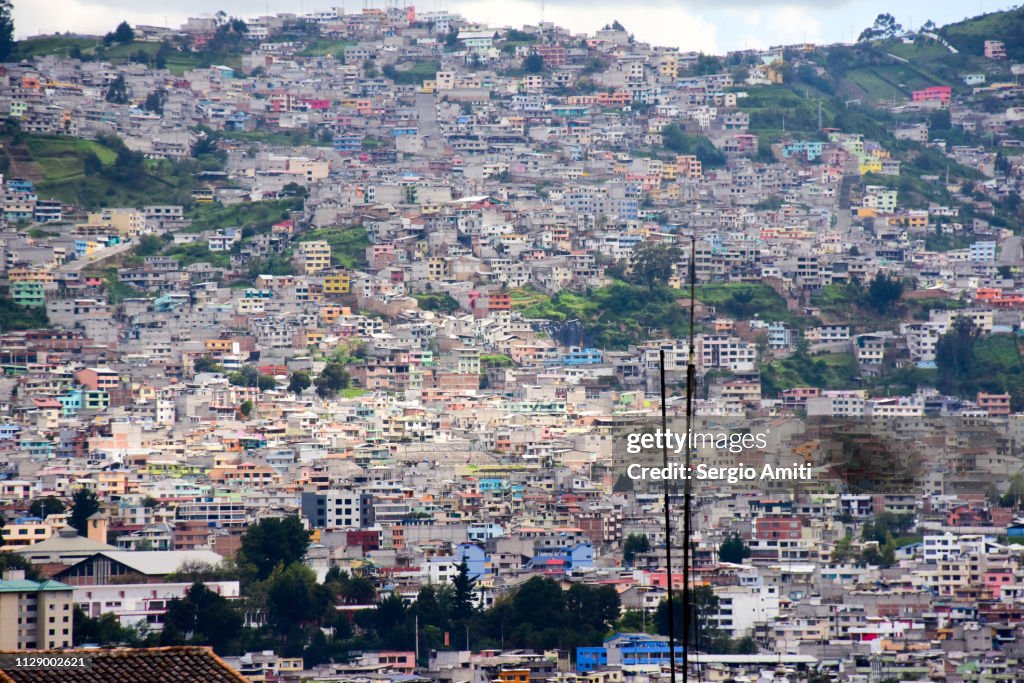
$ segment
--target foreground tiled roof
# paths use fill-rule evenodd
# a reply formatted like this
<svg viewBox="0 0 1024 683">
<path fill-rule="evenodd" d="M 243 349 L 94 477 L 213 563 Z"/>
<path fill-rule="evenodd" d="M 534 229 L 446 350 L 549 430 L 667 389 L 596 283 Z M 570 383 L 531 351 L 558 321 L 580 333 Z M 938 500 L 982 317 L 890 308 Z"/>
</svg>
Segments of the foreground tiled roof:
<svg viewBox="0 0 1024 683">
<path fill-rule="evenodd" d="M 89 658 L 91 665 L 87 668 L 19 669 L 12 667 L 12 653 L 3 653 L 0 683 L 250 683 L 247 679 L 216 656 L 210 648 L 189 646 L 129 649 L 92 649 L 21 653 L 17 656 L 71 658 L 79 656 Z"/>
</svg>

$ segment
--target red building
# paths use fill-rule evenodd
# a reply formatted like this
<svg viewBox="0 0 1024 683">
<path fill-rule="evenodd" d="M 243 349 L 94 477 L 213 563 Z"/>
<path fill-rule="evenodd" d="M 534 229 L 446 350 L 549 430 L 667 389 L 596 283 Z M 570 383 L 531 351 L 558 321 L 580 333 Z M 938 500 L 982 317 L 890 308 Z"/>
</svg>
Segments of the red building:
<svg viewBox="0 0 1024 683">
<path fill-rule="evenodd" d="M 803 533 L 803 529 L 806 525 L 806 521 L 802 518 L 788 515 L 766 515 L 755 520 L 755 538 L 759 540 L 788 539 L 800 539 Z"/>
<path fill-rule="evenodd" d="M 927 101 L 939 100 L 943 105 L 948 105 L 951 99 L 952 93 L 951 86 L 932 86 L 922 90 L 914 90 L 912 96 L 914 102 Z"/>
</svg>

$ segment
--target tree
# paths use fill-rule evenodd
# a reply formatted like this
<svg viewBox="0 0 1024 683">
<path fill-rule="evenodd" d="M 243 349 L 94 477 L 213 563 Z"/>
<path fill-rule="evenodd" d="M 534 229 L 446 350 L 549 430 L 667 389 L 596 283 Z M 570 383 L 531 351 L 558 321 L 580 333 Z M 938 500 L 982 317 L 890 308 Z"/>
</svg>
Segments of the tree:
<svg viewBox="0 0 1024 683">
<path fill-rule="evenodd" d="M 885 543 L 877 545 L 873 543 L 866 546 L 861 553 L 861 563 L 868 565 L 878 566 L 881 568 L 887 568 L 895 565 L 895 543 L 890 536 Z"/>
<path fill-rule="evenodd" d="M 62 501 L 53 495 L 40 498 L 33 501 L 29 509 L 29 515 L 38 518 L 44 519 L 51 514 L 59 514 L 65 511 L 66 507 Z"/>
<path fill-rule="evenodd" d="M 532 53 L 524 59 L 523 66 L 526 71 L 533 74 L 540 73 L 544 70 L 545 63 L 543 57 L 536 53 Z"/>
<path fill-rule="evenodd" d="M 940 108 L 933 112 L 929 118 L 929 129 L 932 131 L 949 131 L 952 127 L 951 113 L 948 108 Z"/>
<path fill-rule="evenodd" d="M 257 380 L 257 386 L 260 391 L 268 391 L 276 388 L 276 380 L 272 375 L 260 374 Z"/>
<path fill-rule="evenodd" d="M 854 539 L 848 534 L 835 542 L 831 555 L 831 564 L 836 565 L 846 564 L 853 556 L 852 543 Z"/>
<path fill-rule="evenodd" d="M 123 44 L 129 43 L 133 41 L 135 37 L 134 32 L 130 25 L 126 21 L 122 21 L 116 28 L 113 34 L 114 41 Z"/>
<path fill-rule="evenodd" d="M 743 655 L 758 654 L 759 649 L 755 640 L 750 636 L 745 636 L 736 642 L 733 648 L 734 654 L 745 654 Z"/>
<path fill-rule="evenodd" d="M 239 407 L 239 411 L 243 417 L 248 418 L 251 414 L 254 408 L 254 405 L 252 401 L 247 399 L 241 403 Z"/>
<path fill-rule="evenodd" d="M 213 135 L 205 134 L 197 139 L 192 148 L 192 157 L 197 158 L 207 155 L 219 156 L 222 152 L 217 145 L 217 140 Z"/>
<path fill-rule="evenodd" d="M 306 187 L 295 182 L 289 182 L 283 186 L 278 196 L 292 196 L 302 198 L 308 197 L 308 190 Z M 325 131 L 330 136 L 332 140 L 334 135 L 331 135 L 329 131 Z"/>
<path fill-rule="evenodd" d="M 325 399 L 333 396 L 340 390 L 347 388 L 349 384 L 349 375 L 345 370 L 343 365 L 339 363 L 328 363 L 315 382 L 317 395 Z"/>
<path fill-rule="evenodd" d="M 662 141 L 665 148 L 670 151 L 679 154 L 691 154 L 697 156 L 704 167 L 713 167 L 722 166 L 725 162 L 725 156 L 706 137 L 689 135 L 677 124 L 673 123 L 665 127 L 662 131 Z"/>
<path fill-rule="evenodd" d="M 632 565 L 637 553 L 645 553 L 651 551 L 651 546 L 648 538 L 645 534 L 635 533 L 631 533 L 626 538 L 623 545 L 623 561 L 628 566 Z"/>
<path fill-rule="evenodd" d="M 297 395 L 298 395 L 310 387 L 312 383 L 309 374 L 304 371 L 296 371 L 289 377 L 288 391 Z"/>
<path fill-rule="evenodd" d="M 644 242 L 634 251 L 631 263 L 630 280 L 636 284 L 644 285 L 652 289 L 660 284 L 664 284 L 672 275 L 674 265 L 682 258 L 682 253 L 678 246 L 671 244 L 651 242 Z"/>
<path fill-rule="evenodd" d="M 38 568 L 32 562 L 20 555 L 10 552 L 0 552 L 0 575 L 9 570 L 20 570 L 25 572 L 25 577 L 30 580 L 41 580 Z M 4 526 L 2 513 L 0 515 L 0 530 Z M 0 546 L 4 545 L 0 534 Z"/>
<path fill-rule="evenodd" d="M 464 555 L 457 569 L 457 573 L 452 581 L 454 590 L 453 609 L 453 614 L 456 618 L 465 619 L 472 615 L 475 610 L 475 579 L 470 577 L 468 563 Z"/>
<path fill-rule="evenodd" d="M 1018 473 L 1011 477 L 1009 486 L 1005 494 L 999 500 L 999 504 L 1004 507 L 1011 507 L 1015 509 L 1019 509 L 1024 498 L 1024 474 Z"/>
<path fill-rule="evenodd" d="M 100 510 L 100 503 L 95 493 L 91 490 L 84 488 L 80 488 L 73 493 L 72 502 L 72 509 L 68 521 L 69 525 L 77 530 L 79 536 L 86 536 L 88 529 L 87 519 Z"/>
<path fill-rule="evenodd" d="M 252 365 L 244 365 L 237 371 L 228 374 L 229 383 L 235 386 L 250 387 L 258 387 L 260 373 L 256 367 Z"/>
<path fill-rule="evenodd" d="M 725 539 L 719 548 L 719 561 L 736 564 L 742 564 L 743 560 L 750 556 L 750 550 L 738 533 L 734 532 Z"/>
<path fill-rule="evenodd" d="M 119 74 L 111 83 L 107 91 L 105 98 L 107 102 L 118 104 L 127 104 L 129 100 L 126 83 L 123 75 Z"/>
<path fill-rule="evenodd" d="M 975 363 L 974 354 L 979 335 L 978 331 L 971 320 L 965 316 L 958 316 L 953 323 L 948 332 L 939 338 L 935 347 L 937 371 L 936 385 L 939 390 L 947 394 L 959 394 L 975 380 Z"/>
<path fill-rule="evenodd" d="M 193 365 L 195 373 L 220 372 L 223 368 L 209 355 L 203 355 L 195 360 Z"/>
<path fill-rule="evenodd" d="M 309 630 L 318 626 L 332 608 L 334 599 L 330 591 L 325 587 L 317 584 L 315 575 L 311 569 L 300 562 L 296 562 L 283 566 L 278 566 L 269 578 L 266 599 L 269 625 L 285 645 L 283 651 L 289 656 L 305 647 L 310 637 Z"/>
<path fill-rule="evenodd" d="M 102 173 L 103 169 L 102 161 L 94 151 L 88 150 L 83 156 L 83 171 L 85 175 L 90 176 Z"/>
<path fill-rule="evenodd" d="M 169 601 L 165 617 L 165 629 L 161 638 L 162 644 L 176 644 L 174 640 L 186 640 L 193 643 L 212 646 L 217 653 L 224 654 L 229 645 L 241 635 L 243 623 L 243 617 L 226 598 L 211 590 L 202 582 L 194 582 L 184 597 Z"/>
<path fill-rule="evenodd" d="M 146 257 L 158 254 L 164 248 L 164 242 L 158 235 L 150 234 L 145 234 L 140 237 L 134 251 L 135 255 L 141 257 Z"/>
<path fill-rule="evenodd" d="M 707 652 L 712 651 L 711 645 L 719 641 L 721 634 L 714 625 L 713 617 L 719 613 L 719 600 L 710 586 L 702 585 L 691 590 L 690 602 L 691 606 L 690 625 L 691 644 L 696 646 L 698 650 Z M 662 600 L 659 604 L 654 616 L 654 620 L 658 634 L 668 635 L 668 620 L 669 616 L 667 600 Z M 683 631 L 683 600 L 678 596 L 673 599 L 674 629 L 677 638 Z"/>
<path fill-rule="evenodd" d="M 879 313 L 884 314 L 895 301 L 899 300 L 904 290 L 904 284 L 900 279 L 879 271 L 870 283 L 867 294 L 868 304 Z"/>
<path fill-rule="evenodd" d="M 137 645 L 137 637 L 133 630 L 121 626 L 118 617 L 109 611 L 96 618 L 91 618 L 76 604 L 72 615 L 74 645 L 89 644 L 104 646 L 128 644 L 129 645 Z"/>
<path fill-rule="evenodd" d="M 309 546 L 311 533 L 305 529 L 297 516 L 282 518 L 266 518 L 250 526 L 242 536 L 238 557 L 238 565 L 248 565 L 254 568 L 258 579 L 263 580 L 268 578 L 278 564 L 286 566 L 303 558 Z"/>
<path fill-rule="evenodd" d="M 896 22 L 894 17 L 888 13 L 880 13 L 876 18 L 873 26 L 867 28 L 862 31 L 858 38 L 858 42 L 864 42 L 886 38 L 892 38 L 902 30 L 902 26 Z"/>
<path fill-rule="evenodd" d="M 142 107 L 147 111 L 163 115 L 164 106 L 166 101 L 167 91 L 161 88 L 149 93 Z"/>
<path fill-rule="evenodd" d="M 12 16 L 13 8 L 11 0 L 0 0 L 0 62 L 8 61 L 8 59 L 14 50 L 15 46 L 14 33 L 14 24 Z"/>
</svg>

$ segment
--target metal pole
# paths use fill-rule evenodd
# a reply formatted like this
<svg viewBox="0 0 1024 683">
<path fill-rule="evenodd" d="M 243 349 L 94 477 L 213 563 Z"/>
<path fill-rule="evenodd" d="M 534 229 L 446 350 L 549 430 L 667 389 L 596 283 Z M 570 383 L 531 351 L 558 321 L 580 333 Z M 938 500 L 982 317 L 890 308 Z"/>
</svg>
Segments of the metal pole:
<svg viewBox="0 0 1024 683">
<path fill-rule="evenodd" d="M 667 599 L 670 678 L 670 683 L 676 683 L 675 650 L 675 626 L 673 577 L 672 570 L 672 543 L 669 477 L 663 477 L 663 499 L 666 554 Z M 663 467 L 667 470 L 668 466 L 667 423 L 667 404 L 665 370 L 665 351 L 663 346 L 660 350 L 660 381 Z M 686 651 L 684 646 L 683 654 L 684 662 L 684 682 L 685 680 Z M 684 620 L 684 634 L 686 628 Z"/>
<path fill-rule="evenodd" d="M 686 392 L 686 434 L 684 470 L 687 474 L 684 484 L 684 537 L 683 570 L 684 595 L 683 600 L 684 628 L 684 683 L 688 680 L 688 665 L 690 645 L 689 633 L 692 611 L 690 577 L 691 547 L 692 538 L 691 517 L 692 490 L 690 474 L 691 473 L 692 441 L 690 437 L 694 415 L 693 402 L 696 379 L 695 354 L 695 258 L 696 240 L 695 235 L 691 237 L 690 269 L 690 284 L 689 339 Z M 695 632 L 697 627 L 697 621 L 693 620 Z"/>
</svg>

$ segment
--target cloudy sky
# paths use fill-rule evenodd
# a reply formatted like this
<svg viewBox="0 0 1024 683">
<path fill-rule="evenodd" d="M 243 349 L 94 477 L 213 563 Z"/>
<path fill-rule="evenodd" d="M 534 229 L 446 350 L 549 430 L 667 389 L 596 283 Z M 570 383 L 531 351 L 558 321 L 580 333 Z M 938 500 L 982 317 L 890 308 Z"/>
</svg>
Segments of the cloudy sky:
<svg viewBox="0 0 1024 683">
<path fill-rule="evenodd" d="M 618 0 L 528 0 L 424 0 L 415 4 L 420 12 L 441 9 L 456 10 L 468 18 L 500 26 L 517 26 L 545 19 L 579 32 L 591 32 L 616 19 L 642 41 L 713 53 L 797 42 L 834 42 L 851 40 L 881 12 L 892 12 L 905 27 L 917 27 L 929 19 L 941 24 L 1016 5 L 1020 0 L 642 0 L 625 3 Z M 231 15 L 244 17 L 281 11 L 301 12 L 333 6 L 342 7 L 348 12 L 359 12 L 364 6 L 383 7 L 383 0 L 165 0 L 14 0 L 14 15 L 18 37 L 66 31 L 101 33 L 111 30 L 122 18 L 134 23 L 178 26 L 188 16 L 210 15 L 220 9 Z"/>
</svg>

